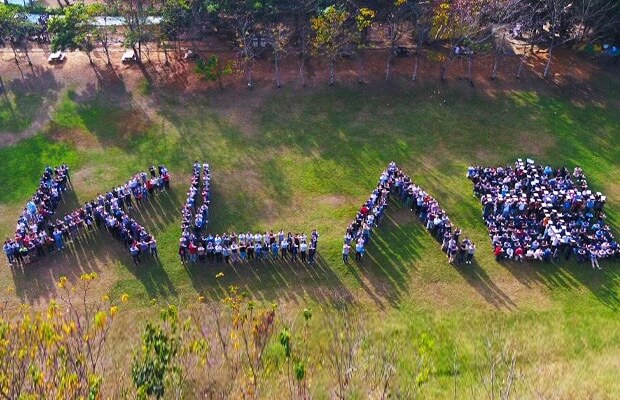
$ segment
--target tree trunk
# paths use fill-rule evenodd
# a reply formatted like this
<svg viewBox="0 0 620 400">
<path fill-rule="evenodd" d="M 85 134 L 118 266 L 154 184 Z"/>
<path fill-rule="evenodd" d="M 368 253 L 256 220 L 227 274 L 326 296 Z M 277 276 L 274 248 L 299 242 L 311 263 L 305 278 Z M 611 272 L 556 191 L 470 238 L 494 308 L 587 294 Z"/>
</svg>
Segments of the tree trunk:
<svg viewBox="0 0 620 400">
<path fill-rule="evenodd" d="M 279 88 L 281 87 L 280 76 L 279 69 L 279 65 L 278 60 L 279 62 L 279 56 L 276 54 L 274 54 L 274 63 L 275 73 L 276 87 Z"/>
<path fill-rule="evenodd" d="M 26 38 L 25 43 L 24 49 L 27 59 L 29 67 L 30 66 L 34 65 L 33 64 L 30 58 L 28 50 L 28 41 Z"/>
<path fill-rule="evenodd" d="M 358 84 L 360 84 L 364 83 L 364 66 L 362 57 L 361 50 L 356 55 L 358 67 Z"/>
<path fill-rule="evenodd" d="M 335 61 L 334 59 L 330 59 L 329 66 L 329 86 L 333 86 L 335 83 L 335 71 L 334 73 L 335 65 Z"/>
<path fill-rule="evenodd" d="M 112 64 L 111 61 L 109 53 L 109 47 L 107 41 L 103 44 L 104 51 L 107 59 L 107 64 L 110 65 Z"/>
<path fill-rule="evenodd" d="M 300 64 L 299 72 L 302 85 L 302 87 L 306 87 L 305 77 L 304 73 L 305 65 L 305 58 L 303 54 L 302 53 Z"/>
<path fill-rule="evenodd" d="M 491 79 L 494 80 L 497 78 L 499 65 L 503 51 L 503 45 L 505 38 L 505 33 L 502 37 L 502 40 L 500 44 L 497 48 L 494 57 L 493 68 L 492 72 Z"/>
<path fill-rule="evenodd" d="M 516 79 L 519 80 L 521 79 L 521 75 L 523 66 L 525 63 L 526 59 L 527 45 L 524 45 L 523 48 L 523 53 L 520 58 L 516 76 Z"/>
<path fill-rule="evenodd" d="M 387 83 L 390 79 L 391 69 L 391 65 L 393 54 L 393 50 L 394 49 L 390 48 L 390 52 L 388 56 L 386 68 L 386 73 L 385 80 Z"/>
<path fill-rule="evenodd" d="M 136 48 L 136 45 L 134 44 L 133 43 L 132 48 L 134 52 L 135 57 L 136 56 L 138 64 L 139 63 L 141 63 L 141 58 L 139 48 Z"/>
<path fill-rule="evenodd" d="M 414 60 L 414 65 L 412 77 L 412 82 L 415 83 L 417 79 L 418 68 L 419 60 L 419 55 L 416 53 Z"/>
<path fill-rule="evenodd" d="M 247 85 L 249 89 L 253 88 L 253 68 L 252 61 L 249 61 L 247 64 Z"/>
<path fill-rule="evenodd" d="M 550 48 L 549 46 L 548 59 L 544 70 L 543 77 L 546 78 L 547 78 L 550 68 L 552 56 L 552 54 L 554 43 L 552 42 Z"/>
<path fill-rule="evenodd" d="M 525 56 L 522 56 L 519 63 L 516 76 L 516 79 L 519 80 L 521 79 L 521 74 L 523 66 L 525 62 Z"/>
<path fill-rule="evenodd" d="M 65 7 L 63 5 L 61 1 L 61 0 L 57 0 L 57 2 L 61 10 Z"/>
<path fill-rule="evenodd" d="M 19 66 L 19 61 L 17 51 L 15 47 L 15 45 L 13 41 L 11 40 L 10 42 L 11 48 L 13 51 L 16 64 Z"/>
<path fill-rule="evenodd" d="M 499 62 L 499 54 L 496 53 L 494 59 L 492 71 L 491 80 L 495 80 L 497 77 L 498 68 Z"/>
<path fill-rule="evenodd" d="M 164 42 L 162 42 L 162 46 L 165 58 L 165 63 L 163 64 L 167 66 L 171 63 L 169 63 L 168 53 Z"/>
<path fill-rule="evenodd" d="M 87 56 L 89 60 L 89 62 L 92 66 L 94 64 L 92 59 L 91 52 L 92 51 L 86 51 Z"/>
<path fill-rule="evenodd" d="M 472 82 L 471 71 L 472 64 L 472 60 L 471 55 L 468 55 L 467 58 L 467 81 L 468 79 L 471 83 Z"/>
<path fill-rule="evenodd" d="M 306 30 L 305 25 L 303 25 L 301 31 L 301 49 L 300 54 L 301 52 L 301 57 L 299 71 L 302 87 L 306 87 L 305 77 L 304 72 L 305 67 L 306 49 L 306 38 L 305 40 Z"/>
</svg>

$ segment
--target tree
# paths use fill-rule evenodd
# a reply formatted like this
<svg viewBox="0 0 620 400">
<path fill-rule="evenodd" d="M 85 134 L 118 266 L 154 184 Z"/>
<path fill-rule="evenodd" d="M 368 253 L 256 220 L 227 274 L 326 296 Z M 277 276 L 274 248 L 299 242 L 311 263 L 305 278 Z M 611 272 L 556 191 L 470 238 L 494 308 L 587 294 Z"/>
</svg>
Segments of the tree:
<svg viewBox="0 0 620 400">
<path fill-rule="evenodd" d="M 95 31 L 91 19 L 91 9 L 82 3 L 77 3 L 72 5 L 64 7 L 62 14 L 53 16 L 48 20 L 48 30 L 52 36 L 51 44 L 53 51 L 64 50 L 78 50 L 85 51 L 91 64 L 93 63 L 91 53 L 94 47 L 94 43 Z"/>
<path fill-rule="evenodd" d="M 221 19 L 223 19 L 235 34 L 234 43 L 237 48 L 239 58 L 246 74 L 248 88 L 252 88 L 254 83 L 253 78 L 253 72 L 254 62 L 258 54 L 259 49 L 265 44 L 261 40 L 262 38 L 257 31 L 257 25 L 260 20 L 274 11 L 271 7 L 271 2 L 258 0 L 227 0 L 223 1 L 207 0 L 207 8 L 211 14 L 217 13 Z"/>
<path fill-rule="evenodd" d="M 383 33 L 388 43 L 388 54 L 385 75 L 386 82 L 390 81 L 391 73 L 391 66 L 399 41 L 409 33 L 413 31 L 414 27 L 412 23 L 414 19 L 413 8 L 413 4 L 415 0 L 396 0 L 385 8 L 383 19 L 385 23 L 386 28 Z"/>
<path fill-rule="evenodd" d="M 367 32 L 376 16 L 376 12 L 369 8 L 363 7 L 356 10 L 355 25 L 356 32 L 354 34 L 352 41 L 356 48 L 356 53 L 355 51 L 358 67 L 358 83 L 364 83 L 364 67 L 362 50 L 367 45 Z"/>
<path fill-rule="evenodd" d="M 579 0 L 574 3 L 575 22 L 577 27 L 576 38 L 580 44 L 591 44 L 614 38 L 614 35 L 618 35 L 620 24 L 620 4 L 614 0 Z"/>
<path fill-rule="evenodd" d="M 29 21 L 26 12 L 17 8 L 0 4 L 0 39 L 1 39 L 9 43 L 14 54 L 16 64 L 19 65 L 19 58 L 17 52 L 17 45 L 22 42 L 23 44 L 25 52 L 29 65 L 32 65 L 28 51 L 28 40 L 31 35 L 35 34 L 38 30 L 37 26 Z"/>
<path fill-rule="evenodd" d="M 128 296 L 123 294 L 116 305 L 106 295 L 99 301 L 91 299 L 92 285 L 97 279 L 97 273 L 82 274 L 77 284 L 70 285 L 66 277 L 60 277 L 58 284 L 59 301 L 52 300 L 44 312 L 34 311 L 26 306 L 19 307 L 17 312 L 11 315 L 6 310 L 7 303 L 3 304 L 0 324 L 0 391 L 4 397 L 13 399 L 22 398 L 99 398 L 99 393 L 104 374 L 101 360 L 104 354 L 104 347 L 114 320 L 119 310 L 119 304 L 128 301 Z"/>
<path fill-rule="evenodd" d="M 177 41 L 190 25 L 191 21 L 191 13 L 190 0 L 164 0 L 161 12 L 162 19 L 158 31 L 158 39 L 163 49 L 165 57 L 165 64 L 168 65 L 168 55 L 165 41 Z"/>
<path fill-rule="evenodd" d="M 293 10 L 295 21 L 295 39 L 298 50 L 299 60 L 299 75 L 302 87 L 306 87 L 305 74 L 306 63 L 310 53 L 310 48 L 311 46 L 309 34 L 311 30 L 309 16 L 313 10 L 316 0 L 293 0 Z"/>
<path fill-rule="evenodd" d="M 116 34 L 117 30 L 116 25 L 108 23 L 108 15 L 115 15 L 116 11 L 109 3 L 95 3 L 88 6 L 90 7 L 89 13 L 93 16 L 96 15 L 103 16 L 103 24 L 93 25 L 93 32 L 95 40 L 100 43 L 104 50 L 108 65 L 112 64 L 110 59 L 109 48 L 112 38 Z"/>
<path fill-rule="evenodd" d="M 287 53 L 287 48 L 290 38 L 290 31 L 287 26 L 280 22 L 271 22 L 268 27 L 268 42 L 273 51 L 273 55 L 275 79 L 277 88 L 281 87 L 280 73 L 279 68 L 279 62 L 282 56 Z"/>
<path fill-rule="evenodd" d="M 329 338 L 322 351 L 329 367 L 334 384 L 334 394 L 335 398 L 343 400 L 347 398 L 359 361 L 359 355 L 362 342 L 366 334 L 361 320 L 357 317 L 344 310 L 331 315 L 326 316 L 325 321 L 329 336 Z"/>
<path fill-rule="evenodd" d="M 308 353 L 308 333 L 309 323 L 313 315 L 311 309 L 305 308 L 302 313 L 303 319 L 303 325 L 301 330 L 301 334 L 295 334 L 296 331 L 294 323 L 287 324 L 281 331 L 278 337 L 280 345 L 284 351 L 287 366 L 286 370 L 287 382 L 291 399 L 306 399 L 310 398 L 310 392 L 308 375 L 310 360 Z"/>
<path fill-rule="evenodd" d="M 147 44 L 152 38 L 152 33 L 149 27 L 148 18 L 149 10 L 153 9 L 155 5 L 152 0 L 108 0 L 108 4 L 114 8 L 124 19 L 126 24 L 127 30 L 125 34 L 125 46 L 134 50 L 138 62 L 142 62 L 142 47 L 146 47 L 148 56 L 148 49 Z"/>
<path fill-rule="evenodd" d="M 153 396 L 159 399 L 163 397 L 165 393 L 166 384 L 171 381 L 178 384 L 181 370 L 177 366 L 179 353 L 183 339 L 179 325 L 178 309 L 172 305 L 160 312 L 161 324 L 155 325 L 147 322 L 142 339 L 141 352 L 134 354 L 132 370 L 132 379 L 137 390 L 138 399 Z"/>
<path fill-rule="evenodd" d="M 448 56 L 442 56 L 443 60 L 440 65 L 440 80 L 445 80 L 448 67 L 455 57 L 465 58 L 467 62 L 467 78 L 473 86 L 471 75 L 472 58 L 475 53 L 489 46 L 493 33 L 491 28 L 493 19 L 491 17 L 489 4 L 494 0 L 461 0 L 454 2 L 441 2 L 435 7 L 432 32 L 436 39 L 442 39 L 448 42 L 450 47 Z"/>
<path fill-rule="evenodd" d="M 223 64 L 217 55 L 212 55 L 205 61 L 201 59 L 197 61 L 195 71 L 203 80 L 210 81 L 217 81 L 221 91 L 223 89 L 222 78 L 227 75 L 231 75 L 234 72 L 232 60 L 225 64 Z"/>
<path fill-rule="evenodd" d="M 345 9 L 334 5 L 330 5 L 323 10 L 315 17 L 311 19 L 311 26 L 314 34 L 313 41 L 313 46 L 316 53 L 324 56 L 328 59 L 329 79 L 329 85 L 333 86 L 335 82 L 335 65 L 337 58 L 341 56 L 346 49 L 353 44 L 355 39 L 359 38 L 359 34 L 370 25 L 375 14 L 372 10 L 366 8 L 362 8 L 354 15 Z"/>
</svg>

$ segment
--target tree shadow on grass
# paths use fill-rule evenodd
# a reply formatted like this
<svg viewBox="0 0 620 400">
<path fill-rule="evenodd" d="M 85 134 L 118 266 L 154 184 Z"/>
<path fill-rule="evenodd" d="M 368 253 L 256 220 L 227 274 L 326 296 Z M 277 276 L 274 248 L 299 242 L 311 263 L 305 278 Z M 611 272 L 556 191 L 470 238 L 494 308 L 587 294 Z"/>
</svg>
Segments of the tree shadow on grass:
<svg viewBox="0 0 620 400">
<path fill-rule="evenodd" d="M 474 257 L 471 264 L 453 264 L 454 269 L 459 272 L 469 285 L 477 291 L 486 301 L 497 309 L 515 309 L 517 306 L 508 295 L 497 286 L 482 267 L 478 263 Z"/>
<path fill-rule="evenodd" d="M 349 270 L 358 281 L 362 288 L 380 308 L 384 309 L 383 299 L 387 300 L 392 307 L 398 306 L 402 297 L 406 296 L 411 273 L 415 270 L 414 262 L 421 258 L 420 252 L 424 247 L 419 239 L 419 235 L 426 234 L 420 223 L 414 221 L 414 215 L 404 207 L 392 199 L 382 221 L 372 233 L 371 240 L 364 259 L 360 262 L 350 261 L 348 265 Z M 365 281 L 369 282 L 370 286 Z"/>
<path fill-rule="evenodd" d="M 229 264 L 205 261 L 194 264 L 184 264 L 185 269 L 190 277 L 196 291 L 213 300 L 221 299 L 231 285 L 237 286 L 254 298 L 258 299 L 264 302 L 277 302 L 281 299 L 287 303 L 305 304 L 305 297 L 322 304 L 336 305 L 355 302 L 355 297 L 340 280 L 318 252 L 314 264 L 310 265 L 299 261 L 292 261 L 290 256 L 286 259 L 269 257 L 263 259 Z M 215 278 L 218 273 L 224 273 L 220 278 Z"/>
<path fill-rule="evenodd" d="M 519 282 L 525 286 L 530 287 L 534 284 L 542 284 L 550 290 L 562 289 L 572 291 L 577 290 L 582 287 L 587 288 L 595 298 L 604 305 L 614 311 L 620 310 L 620 297 L 617 290 L 620 285 L 620 273 L 614 268 L 617 262 L 604 260 L 598 261 L 603 268 L 602 271 L 592 269 L 589 261 L 581 264 L 574 261 L 567 262 L 563 258 L 559 263 L 527 262 L 522 263 L 508 262 L 503 264 L 504 268 L 510 272 Z"/>
<path fill-rule="evenodd" d="M 143 255 L 144 262 L 137 266 L 134 265 L 128 251 L 121 242 L 114 240 L 103 226 L 89 231 L 84 229 L 76 239 L 65 243 L 65 249 L 38 259 L 32 263 L 24 266 L 13 266 L 12 271 L 16 293 L 22 302 L 35 303 L 42 300 L 47 301 L 54 297 L 58 280 L 62 276 L 66 276 L 69 282 L 73 284 L 78 282 L 82 274 L 93 272 L 105 274 L 101 267 L 109 267 L 116 262 L 120 263 L 141 282 L 150 297 L 163 296 L 173 296 L 178 293 L 159 260 L 147 255 Z M 141 208 L 131 213 L 133 217 L 157 238 L 157 233 L 162 232 L 176 216 L 175 210 L 180 207 L 177 197 L 168 192 L 164 192 L 152 197 L 150 201 Z M 68 190 L 63 196 L 63 203 L 59 206 L 56 215 L 61 216 L 81 206 L 73 190 Z"/>
</svg>

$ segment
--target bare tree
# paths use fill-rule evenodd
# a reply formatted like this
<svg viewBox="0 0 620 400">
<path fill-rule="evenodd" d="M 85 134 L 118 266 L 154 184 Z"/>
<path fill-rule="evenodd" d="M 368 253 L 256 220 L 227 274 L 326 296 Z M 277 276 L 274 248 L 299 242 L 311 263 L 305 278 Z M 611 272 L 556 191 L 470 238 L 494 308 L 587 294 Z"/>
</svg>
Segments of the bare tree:
<svg viewBox="0 0 620 400">
<path fill-rule="evenodd" d="M 542 0 L 540 5 L 543 9 L 544 14 L 546 18 L 543 29 L 548 34 L 548 45 L 547 60 L 543 74 L 544 79 L 548 76 L 552 62 L 553 50 L 557 47 L 567 42 L 570 38 L 570 30 L 574 28 L 574 22 L 572 18 L 571 8 L 573 7 L 573 3 L 568 0 Z"/>
<path fill-rule="evenodd" d="M 385 400 L 391 397 L 394 381 L 397 371 L 397 347 L 394 342 L 382 341 L 376 346 L 370 347 L 366 352 L 364 359 L 365 371 L 364 375 L 365 381 L 369 387 L 369 398 L 377 398 Z"/>
<path fill-rule="evenodd" d="M 277 88 L 281 88 L 281 83 L 279 66 L 279 62 L 281 58 L 287 51 L 288 44 L 290 40 L 290 31 L 287 26 L 280 22 L 271 22 L 268 27 L 268 42 L 272 49 L 273 55 L 275 79 Z"/>
<path fill-rule="evenodd" d="M 345 311 L 341 311 L 325 316 L 325 323 L 329 334 L 329 338 L 323 350 L 323 355 L 327 361 L 329 367 L 334 381 L 334 397 L 344 400 L 348 397 L 349 388 L 358 369 L 359 355 L 360 348 L 365 335 L 364 328 L 361 321 L 349 312 Z"/>
<path fill-rule="evenodd" d="M 511 398 L 517 398 L 519 390 L 518 383 L 523 376 L 517 364 L 518 358 L 518 354 L 517 347 L 497 329 L 491 328 L 487 332 L 483 341 L 484 351 L 482 355 L 485 368 L 480 377 L 480 382 L 483 392 L 482 396 L 492 400 L 507 400 Z"/>
<path fill-rule="evenodd" d="M 579 42 L 585 44 L 594 43 L 606 39 L 614 34 L 620 25 L 620 18 L 618 14 L 620 3 L 614 0 L 579 0 L 574 3 L 575 22 L 577 31 L 576 36 Z"/>
<path fill-rule="evenodd" d="M 400 40 L 413 31 L 414 27 L 412 23 L 412 12 L 413 14 L 412 4 L 415 0 L 405 0 L 394 2 L 385 8 L 385 13 L 383 17 L 385 28 L 382 33 L 387 41 L 388 56 L 386 65 L 385 76 L 386 83 L 390 80 L 391 74 L 391 67 L 393 59 L 397 52 L 397 47 Z"/>
</svg>

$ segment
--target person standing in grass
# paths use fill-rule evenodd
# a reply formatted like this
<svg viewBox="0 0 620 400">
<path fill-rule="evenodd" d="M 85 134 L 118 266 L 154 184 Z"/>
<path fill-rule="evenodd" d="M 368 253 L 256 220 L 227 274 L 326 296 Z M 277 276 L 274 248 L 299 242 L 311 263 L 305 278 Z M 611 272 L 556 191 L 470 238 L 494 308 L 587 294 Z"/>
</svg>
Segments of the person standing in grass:
<svg viewBox="0 0 620 400">
<path fill-rule="evenodd" d="M 350 246 L 349 244 L 345 242 L 343 245 L 342 254 L 342 259 L 344 264 L 348 263 L 349 256 L 350 250 Z"/>
<path fill-rule="evenodd" d="M 135 265 L 139 265 L 137 264 L 142 262 L 141 261 L 139 257 L 140 250 L 135 242 L 131 245 L 130 249 L 130 253 L 132 257 L 133 261 Z"/>
<path fill-rule="evenodd" d="M 215 261 L 214 260 L 214 253 L 215 249 L 212 241 L 207 241 L 206 252 L 207 250 L 207 259 L 211 262 Z"/>
<path fill-rule="evenodd" d="M 313 265 L 316 252 L 316 242 L 313 240 L 310 245 L 308 255 L 308 263 L 309 265 Z"/>
<path fill-rule="evenodd" d="M 230 263 L 230 256 L 231 252 L 229 247 L 227 246 L 229 245 L 226 245 L 222 247 L 222 254 L 224 258 L 225 263 L 228 264 Z"/>
<path fill-rule="evenodd" d="M 286 259 L 287 258 L 288 242 L 286 239 L 283 239 L 280 246 L 281 256 L 282 259 Z"/>
<path fill-rule="evenodd" d="M 197 247 L 193 241 L 190 241 L 188 248 L 189 254 L 189 259 L 191 263 L 196 263 L 197 261 Z"/>
<path fill-rule="evenodd" d="M 230 249 L 231 253 L 231 259 L 233 263 L 235 263 L 239 261 L 239 250 L 238 246 L 236 242 L 233 242 L 231 245 Z"/>
<path fill-rule="evenodd" d="M 300 255 L 301 261 L 305 263 L 307 260 L 307 250 L 308 246 L 306 242 L 307 241 L 302 240 L 300 244 Z"/>
<path fill-rule="evenodd" d="M 298 259 L 298 257 L 299 247 L 297 243 L 293 242 L 292 244 L 291 251 L 292 257 L 292 261 L 297 261 Z"/>
<path fill-rule="evenodd" d="M 471 264 L 473 259 L 474 253 L 475 255 L 476 246 L 473 241 L 470 241 L 467 246 L 467 253 L 466 260 L 466 264 Z"/>
<path fill-rule="evenodd" d="M 151 256 L 158 258 L 157 243 L 154 237 L 151 237 L 151 239 L 149 242 L 149 247 Z"/>
<path fill-rule="evenodd" d="M 223 251 L 221 244 L 217 243 L 215 246 L 214 251 L 217 264 L 222 262 L 222 249 Z"/>
<path fill-rule="evenodd" d="M 13 249 L 12 245 L 8 239 L 4 241 L 3 250 L 6 256 L 7 256 L 8 262 L 11 266 L 14 261 L 13 250 Z"/>
<path fill-rule="evenodd" d="M 355 259 L 357 262 L 361 262 L 364 252 L 365 252 L 364 243 L 363 239 L 360 238 L 356 244 L 356 252 Z"/>
<path fill-rule="evenodd" d="M 278 242 L 275 239 L 271 244 L 271 248 L 272 256 L 274 260 L 278 258 L 279 250 Z"/>
<path fill-rule="evenodd" d="M 246 246 L 245 239 L 241 240 L 240 239 L 239 249 L 239 253 L 240 261 L 243 262 L 247 260 L 247 250 Z"/>
</svg>

